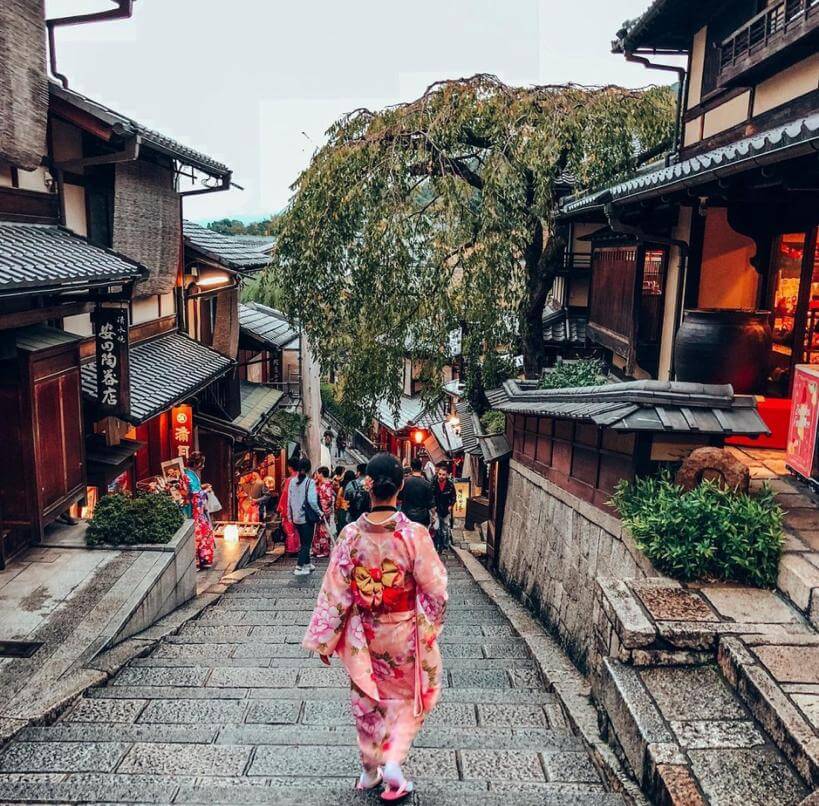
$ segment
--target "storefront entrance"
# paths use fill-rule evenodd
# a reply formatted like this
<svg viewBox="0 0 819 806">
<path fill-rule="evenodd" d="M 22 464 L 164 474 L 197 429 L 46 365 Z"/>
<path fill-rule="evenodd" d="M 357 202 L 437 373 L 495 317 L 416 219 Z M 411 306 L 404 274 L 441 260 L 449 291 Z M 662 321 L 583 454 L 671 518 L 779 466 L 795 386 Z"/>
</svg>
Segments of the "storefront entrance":
<svg viewBox="0 0 819 806">
<path fill-rule="evenodd" d="M 817 226 L 807 231 L 782 234 L 774 239 L 771 267 L 770 293 L 768 303 L 773 314 L 772 329 L 773 338 L 768 393 L 776 397 L 788 397 L 792 386 L 794 365 L 801 363 L 819 363 L 819 247 L 817 243 Z"/>
</svg>

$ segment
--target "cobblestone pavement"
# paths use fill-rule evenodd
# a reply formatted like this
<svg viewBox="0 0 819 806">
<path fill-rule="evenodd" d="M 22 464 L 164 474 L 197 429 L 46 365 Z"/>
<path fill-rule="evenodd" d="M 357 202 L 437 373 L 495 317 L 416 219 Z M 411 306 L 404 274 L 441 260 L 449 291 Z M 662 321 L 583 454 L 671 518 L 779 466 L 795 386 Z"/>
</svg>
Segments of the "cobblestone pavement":
<svg viewBox="0 0 819 806">
<path fill-rule="evenodd" d="M 329 670 L 299 647 L 319 587 L 321 569 L 310 578 L 294 578 L 292 562 L 264 559 L 256 563 L 256 572 L 231 588 L 220 600 L 145 657 L 134 660 L 106 686 L 92 690 L 52 726 L 25 729 L 0 755 L 0 802 L 60 802 L 332 804 L 377 803 L 376 796 L 355 794 L 351 788 L 359 767 L 344 671 L 335 664 Z M 442 643 L 448 679 L 442 700 L 419 736 L 407 767 L 419 786 L 415 804 L 459 804 L 621 804 L 621 797 L 606 792 L 581 742 L 568 731 L 552 695 L 545 691 L 520 639 L 455 558 L 450 558 L 450 605 Z"/>
</svg>

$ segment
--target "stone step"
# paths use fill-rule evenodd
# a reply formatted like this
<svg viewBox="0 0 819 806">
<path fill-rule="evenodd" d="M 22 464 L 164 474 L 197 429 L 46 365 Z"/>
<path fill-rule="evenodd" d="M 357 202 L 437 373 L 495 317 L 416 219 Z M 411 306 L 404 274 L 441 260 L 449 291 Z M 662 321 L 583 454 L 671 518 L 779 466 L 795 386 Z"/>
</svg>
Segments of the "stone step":
<svg viewBox="0 0 819 806">
<path fill-rule="evenodd" d="M 647 795 L 658 802 L 694 804 L 715 803 L 759 803 L 795 806 L 810 793 L 796 770 L 775 746 L 730 687 L 726 685 L 716 665 L 637 668 L 606 657 L 602 664 L 600 687 L 601 705 L 605 711 L 610 737 L 615 740 Z"/>
<path fill-rule="evenodd" d="M 74 803 L 97 802 L 115 803 L 266 804 L 273 806 L 291 806 L 296 803 L 306 806 L 374 806 L 380 802 L 377 793 L 359 793 L 353 789 L 353 776 L 322 778 L 261 778 L 256 781 L 240 778 L 157 775 L 126 775 L 82 773 L 65 776 L 55 775 L 31 775 L 24 778 L 0 774 L 0 800 L 5 802 L 48 803 Z M 480 802 L 482 806 L 559 806 L 618 806 L 624 803 L 619 795 L 604 793 L 598 784 L 548 782 L 523 784 L 488 782 L 484 780 L 439 782 L 417 778 L 418 793 L 404 803 L 422 806 L 458 806 Z"/>
</svg>

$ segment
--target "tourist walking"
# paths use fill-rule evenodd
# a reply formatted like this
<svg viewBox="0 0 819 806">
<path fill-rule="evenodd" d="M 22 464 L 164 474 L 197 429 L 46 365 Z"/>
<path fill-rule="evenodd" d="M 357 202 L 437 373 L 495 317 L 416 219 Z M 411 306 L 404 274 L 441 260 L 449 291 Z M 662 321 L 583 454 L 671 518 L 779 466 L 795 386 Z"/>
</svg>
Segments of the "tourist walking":
<svg viewBox="0 0 819 806">
<path fill-rule="evenodd" d="M 329 469 L 323 465 L 317 469 L 314 481 L 316 488 L 317 498 L 322 517 L 316 526 L 312 544 L 312 554 L 314 558 L 322 558 L 329 557 L 332 546 L 332 542 L 334 535 L 334 508 L 335 498 L 333 485 L 329 477 Z"/>
<path fill-rule="evenodd" d="M 336 517 L 337 529 L 339 534 L 348 521 L 348 517 L 349 503 L 345 496 L 346 487 L 356 478 L 353 470 L 347 470 L 342 477 L 336 497 Z"/>
<path fill-rule="evenodd" d="M 205 464 L 205 458 L 203 454 L 198 452 L 194 452 L 189 455 L 184 472 L 186 489 L 185 494 L 187 512 L 194 522 L 194 531 L 197 565 L 200 570 L 211 566 L 214 560 L 215 538 L 210 515 L 207 506 L 207 498 L 210 485 L 202 483 L 201 479 Z"/>
<path fill-rule="evenodd" d="M 357 467 L 355 479 L 346 486 L 345 491 L 345 498 L 348 503 L 348 517 L 350 522 L 357 520 L 362 514 L 370 510 L 370 497 L 367 489 L 365 485 L 365 481 L 367 473 L 367 463 L 359 463 Z"/>
<path fill-rule="evenodd" d="M 405 478 L 403 487 L 399 495 L 399 500 L 401 504 L 401 511 L 406 515 L 408 519 L 429 528 L 431 523 L 431 511 L 435 505 L 432 486 L 426 479 L 422 472 L 422 462 L 420 458 L 413 458 L 410 463 L 410 475 Z"/>
<path fill-rule="evenodd" d="M 302 457 L 298 462 L 297 474 L 288 481 L 288 514 L 299 536 L 299 550 L 297 564 L 294 575 L 299 576 L 311 574 L 315 569 L 315 565 L 311 562 L 310 555 L 316 524 L 321 520 L 321 512 L 319 506 L 315 484 L 309 476 L 311 465 L 308 457 Z"/>
<path fill-rule="evenodd" d="M 299 460 L 292 456 L 288 461 L 289 478 L 284 481 L 277 508 L 277 511 L 281 518 L 281 526 L 285 539 L 285 550 L 287 554 L 294 555 L 299 552 L 300 543 L 299 536 L 294 524 L 290 518 L 288 497 L 290 480 L 296 476 L 298 472 Z"/>
<path fill-rule="evenodd" d="M 443 461 L 436 464 L 436 477 L 433 483 L 433 494 L 437 519 L 437 525 L 435 531 L 435 540 L 436 548 L 440 552 L 448 548 L 450 541 L 454 506 L 457 499 L 455 487 L 449 476 L 448 465 Z"/>
<path fill-rule="evenodd" d="M 447 572 L 436 553 L 427 529 L 397 511 L 397 495 L 404 481 L 401 465 L 394 456 L 381 452 L 367 464 L 364 475 L 369 477 L 373 509 L 345 527 L 333 552 L 303 644 L 305 650 L 317 652 L 327 666 L 333 653 L 338 655 L 350 677 L 352 707 L 363 771 L 355 788 L 366 791 L 384 785 L 381 799 L 390 803 L 407 797 L 415 788 L 401 770 L 415 736 L 439 698 L 442 682 L 442 665 L 437 639 L 442 627 L 447 599 Z"/>
</svg>

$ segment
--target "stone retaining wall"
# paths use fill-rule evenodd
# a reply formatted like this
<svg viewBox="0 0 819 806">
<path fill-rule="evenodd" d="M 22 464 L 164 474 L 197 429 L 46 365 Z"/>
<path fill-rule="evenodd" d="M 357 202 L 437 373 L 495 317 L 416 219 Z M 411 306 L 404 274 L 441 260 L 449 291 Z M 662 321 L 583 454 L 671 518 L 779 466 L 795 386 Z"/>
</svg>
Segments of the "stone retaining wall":
<svg viewBox="0 0 819 806">
<path fill-rule="evenodd" d="M 498 569 L 506 585 L 547 624 L 553 629 L 575 662 L 584 670 L 588 668 L 589 656 L 594 653 L 594 624 L 595 580 L 598 575 L 623 579 L 658 575 L 650 563 L 636 548 L 628 535 L 623 532 L 618 519 L 569 493 L 513 459 L 510 464 L 509 484 Z"/>
</svg>

